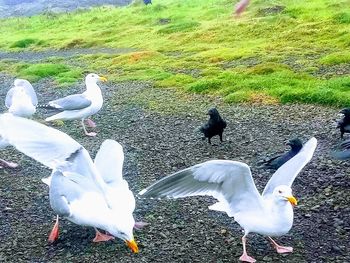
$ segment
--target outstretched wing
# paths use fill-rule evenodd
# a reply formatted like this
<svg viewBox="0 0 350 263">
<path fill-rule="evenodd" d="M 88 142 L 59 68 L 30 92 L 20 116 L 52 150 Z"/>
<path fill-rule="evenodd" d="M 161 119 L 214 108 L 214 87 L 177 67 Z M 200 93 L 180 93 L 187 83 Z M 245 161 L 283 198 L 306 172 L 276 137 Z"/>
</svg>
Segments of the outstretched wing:
<svg viewBox="0 0 350 263">
<path fill-rule="evenodd" d="M 16 117 L 10 114 L 0 114 L 0 136 L 17 149 L 26 155 L 32 158 L 50 168 L 53 169 L 60 165 L 65 161 L 73 154 L 84 148 L 81 145 L 66 134 L 55 129 L 31 120 L 19 117 Z"/>
<path fill-rule="evenodd" d="M 280 167 L 273 175 L 266 185 L 262 195 L 264 196 L 272 193 L 275 188 L 280 185 L 284 185 L 291 186 L 293 182 L 296 177 L 300 172 L 305 165 L 310 161 L 313 155 L 317 145 L 317 139 L 313 137 L 308 141 L 306 142 L 300 152 Z"/>
<path fill-rule="evenodd" d="M 97 168 L 105 183 L 110 185 L 117 184 L 123 181 L 122 173 L 124 158 L 123 147 L 117 142 L 113 140 L 105 140 L 101 145 L 99 150 L 96 155 L 94 162 Z"/>
<path fill-rule="evenodd" d="M 236 161 L 216 160 L 212 160 L 188 168 L 168 176 L 162 179 L 140 192 L 139 195 L 143 197 L 156 198 L 164 197 L 173 198 L 178 198 L 192 196 L 204 196 L 202 195 L 212 196 L 219 200 L 219 208 L 215 207 L 215 210 L 219 210 L 227 212 L 230 217 L 242 210 L 247 211 L 248 209 L 257 210 L 263 210 L 262 199 L 255 185 L 248 165 Z"/>
<path fill-rule="evenodd" d="M 91 105 L 92 101 L 82 94 L 73 94 L 75 95 L 70 95 L 66 97 L 59 99 L 51 101 L 48 104 L 52 107 L 61 110 L 78 110 L 83 109 Z"/>
</svg>

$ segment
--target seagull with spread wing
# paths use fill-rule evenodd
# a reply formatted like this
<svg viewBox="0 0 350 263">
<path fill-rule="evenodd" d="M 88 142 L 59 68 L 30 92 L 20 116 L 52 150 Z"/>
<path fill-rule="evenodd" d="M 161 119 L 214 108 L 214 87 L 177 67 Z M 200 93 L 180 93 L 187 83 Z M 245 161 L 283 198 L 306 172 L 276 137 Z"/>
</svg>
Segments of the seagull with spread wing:
<svg viewBox="0 0 350 263">
<path fill-rule="evenodd" d="M 90 136 L 96 136 L 96 132 L 87 132 L 84 122 L 85 118 L 89 122 L 89 126 L 95 127 L 95 123 L 91 120 L 87 118 L 96 113 L 101 109 L 103 103 L 103 99 L 100 87 L 97 84 L 98 81 L 107 81 L 106 77 L 101 77 L 96 74 L 92 73 L 86 76 L 85 81 L 86 87 L 86 91 L 80 94 L 76 94 L 67 96 L 63 98 L 51 101 L 44 107 L 47 107 L 61 111 L 60 113 L 56 114 L 45 119 L 46 121 L 61 120 L 71 120 L 80 119 L 84 130 L 85 135 Z"/>
<path fill-rule="evenodd" d="M 208 208 L 210 209 L 225 212 L 230 217 L 234 217 L 235 221 L 244 229 L 244 234 L 242 238 L 243 248 L 243 253 L 239 260 L 247 262 L 255 262 L 255 259 L 249 256 L 246 251 L 246 238 L 249 233 L 253 232 L 268 236 L 278 253 L 285 253 L 292 252 L 293 247 L 285 247 L 277 244 L 271 237 L 284 235 L 291 229 L 293 222 L 293 206 L 297 205 L 297 200 L 292 194 L 291 186 L 295 178 L 305 165 L 310 161 L 317 146 L 317 139 L 311 138 L 304 146 L 301 151 L 277 170 L 273 175 L 266 185 L 261 196 L 254 183 L 249 166 L 244 163 L 236 161 L 220 160 L 213 160 L 198 164 L 163 178 L 139 193 L 140 197 L 151 198 L 182 198 L 182 197 L 207 195 L 212 196 L 219 201 Z"/>
<path fill-rule="evenodd" d="M 49 182 L 49 192 L 50 204 L 57 216 L 56 222 L 49 236 L 49 241 L 54 242 L 58 237 L 58 224 L 59 216 L 67 219 L 79 225 L 95 227 L 96 233 L 95 242 L 108 240 L 117 237 L 125 241 L 134 253 L 138 253 L 138 247 L 134 239 L 133 230 L 135 223 L 133 212 L 135 208 L 135 199 L 133 193 L 129 190 L 128 183 L 122 178 L 122 170 L 124 158 L 122 145 L 113 140 L 104 140 L 96 156 L 94 162 L 85 148 L 66 134 L 55 129 L 30 120 L 13 116 L 9 114 L 1 114 L 0 119 L 0 136 L 19 151 L 52 169 L 52 173 Z M 102 234 L 97 228 L 107 231 L 107 234 Z"/>
</svg>

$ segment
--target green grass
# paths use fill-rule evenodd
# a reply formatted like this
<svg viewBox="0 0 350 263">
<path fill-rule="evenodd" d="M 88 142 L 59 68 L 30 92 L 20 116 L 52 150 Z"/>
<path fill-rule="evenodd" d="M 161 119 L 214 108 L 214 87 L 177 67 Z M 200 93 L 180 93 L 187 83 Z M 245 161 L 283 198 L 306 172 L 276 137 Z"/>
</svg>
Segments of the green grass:
<svg viewBox="0 0 350 263">
<path fill-rule="evenodd" d="M 83 55 L 76 59 L 87 68 L 75 68 L 61 60 L 57 65 L 49 66 L 42 64 L 25 67 L 13 65 L 8 69 L 0 63 L 0 69 L 36 80 L 45 77 L 53 77 L 58 83 L 65 85 L 82 78 L 82 72 L 108 72 L 108 79 L 113 81 L 136 80 L 152 81 L 157 87 L 174 87 L 185 92 L 207 93 L 222 96 L 226 102 L 271 103 L 282 103 L 297 102 L 341 106 L 350 106 L 349 90 L 350 52 L 350 0 L 281 0 L 274 1 L 258 0 L 252 1 L 247 11 L 239 18 L 232 17 L 233 3 L 228 0 L 164 0 L 154 2 L 152 6 L 137 4 L 121 8 L 102 7 L 91 10 L 52 16 L 48 14 L 26 18 L 17 18 L 1 20 L 2 36 L 0 40 L 0 49 L 12 51 L 100 47 L 123 48 L 135 48 L 139 51 L 120 55 Z M 335 67 L 340 67 L 345 70 L 340 71 Z"/>
</svg>

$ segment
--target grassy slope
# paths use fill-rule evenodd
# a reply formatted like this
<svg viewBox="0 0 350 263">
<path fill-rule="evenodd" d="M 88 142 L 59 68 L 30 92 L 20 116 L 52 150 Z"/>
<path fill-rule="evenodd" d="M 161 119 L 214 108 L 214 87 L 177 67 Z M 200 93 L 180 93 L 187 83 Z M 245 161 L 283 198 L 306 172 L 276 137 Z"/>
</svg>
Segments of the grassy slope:
<svg viewBox="0 0 350 263">
<path fill-rule="evenodd" d="M 0 61 L 0 69 L 14 72 L 20 76 L 35 80 L 43 77 L 52 76 L 62 84 L 70 83 L 81 77 L 83 71 L 107 72 L 109 78 L 116 81 L 123 80 L 152 80 L 157 86 L 176 87 L 185 91 L 203 92 L 222 95 L 227 102 L 256 102 L 267 103 L 302 102 L 344 106 L 350 104 L 350 0 L 283 0 L 279 1 L 259 0 L 252 1 L 247 12 L 237 19 L 232 16 L 233 0 L 155 0 L 152 6 L 137 5 L 121 8 L 97 8 L 90 11 L 58 15 L 49 14 L 27 18 L 14 18 L 0 21 L 1 34 L 0 49 L 14 51 L 21 50 L 64 49 L 78 47 L 131 47 L 140 50 L 121 55 L 82 55 L 78 59 L 90 68 L 82 68 L 69 66 L 62 60 L 36 65 Z"/>
</svg>

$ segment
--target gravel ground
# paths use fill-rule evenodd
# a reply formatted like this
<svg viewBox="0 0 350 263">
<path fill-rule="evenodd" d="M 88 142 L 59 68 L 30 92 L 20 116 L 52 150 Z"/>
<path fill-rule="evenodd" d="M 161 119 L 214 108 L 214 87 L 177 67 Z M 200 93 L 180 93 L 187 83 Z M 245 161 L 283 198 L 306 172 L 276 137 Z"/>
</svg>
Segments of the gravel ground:
<svg viewBox="0 0 350 263">
<path fill-rule="evenodd" d="M 94 138 L 84 137 L 79 122 L 66 122 L 57 128 L 69 134 L 87 148 L 93 157 L 103 140 L 109 138 L 117 140 L 124 146 L 125 156 L 124 176 L 129 183 L 132 190 L 136 193 L 163 176 L 203 161 L 218 158 L 243 161 L 250 165 L 257 187 L 261 191 L 272 173 L 258 167 L 257 162 L 285 150 L 285 141 L 297 135 L 304 141 L 314 135 L 318 140 L 319 144 L 313 159 L 296 179 L 293 186 L 294 194 L 300 201 L 295 210 L 294 226 L 288 234 L 276 239 L 280 243 L 294 247 L 294 254 L 278 255 L 263 236 L 252 234 L 248 237 L 248 253 L 260 262 L 350 262 L 349 239 L 350 225 L 349 162 L 342 162 L 331 159 L 329 154 L 340 141 L 339 132 L 334 128 L 338 109 L 299 104 L 267 106 L 255 105 L 226 105 L 218 98 L 199 95 L 180 94 L 173 90 L 153 88 L 150 83 L 106 83 L 103 87 L 105 102 L 103 109 L 93 118 L 97 124 L 98 137 Z M 0 169 L 0 262 L 218 262 L 237 262 L 242 251 L 241 242 L 242 231 L 238 224 L 224 214 L 208 210 L 207 206 L 214 202 L 210 197 L 189 198 L 175 201 L 163 200 L 138 200 L 134 216 L 151 224 L 135 234 L 140 248 L 140 254 L 132 254 L 120 240 L 96 244 L 91 242 L 94 235 L 94 229 L 75 225 L 65 220 L 61 220 L 61 233 L 57 243 L 50 245 L 46 241 L 56 216 L 49 207 L 47 187 L 41 183 L 40 179 L 49 175 L 50 171 L 36 162 L 10 148 L 1 152 L 1 157 L 21 164 L 14 170 Z M 207 119 L 206 111 L 213 105 L 217 106 L 221 114 L 229 122 L 224 137 L 224 142 L 220 144 L 218 138 L 213 139 L 214 147 L 201 140 L 195 129 Z M 50 79 L 34 84 L 41 103 L 83 89 L 82 83 L 70 89 L 55 89 Z M 4 97 L 13 80 L 12 76 L 0 75 L 0 97 Z M 45 112 L 40 111 L 34 118 L 40 121 L 44 118 Z"/>
</svg>

